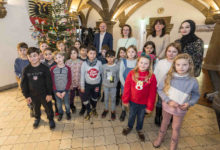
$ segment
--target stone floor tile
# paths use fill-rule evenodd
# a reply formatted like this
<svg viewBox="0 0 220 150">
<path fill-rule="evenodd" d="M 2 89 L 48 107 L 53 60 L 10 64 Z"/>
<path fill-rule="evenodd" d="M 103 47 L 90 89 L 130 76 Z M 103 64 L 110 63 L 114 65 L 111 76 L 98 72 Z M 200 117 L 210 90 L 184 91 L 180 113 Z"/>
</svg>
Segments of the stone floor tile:
<svg viewBox="0 0 220 150">
<path fill-rule="evenodd" d="M 6 140 L 4 141 L 4 145 L 7 145 L 14 144 L 16 140 L 17 140 L 19 136 L 17 135 L 15 136 L 8 136 Z"/>
<path fill-rule="evenodd" d="M 105 138 L 106 145 L 116 144 L 116 140 L 115 135 L 106 135 Z"/>
<path fill-rule="evenodd" d="M 85 137 L 92 137 L 93 135 L 93 129 L 85 129 L 83 135 Z"/>
<path fill-rule="evenodd" d="M 62 139 L 68 139 L 72 138 L 73 134 L 73 132 L 71 131 L 63 131 L 62 134 Z"/>
<path fill-rule="evenodd" d="M 83 130 L 79 130 L 75 129 L 73 133 L 73 138 L 83 137 L 84 131 Z"/>
<path fill-rule="evenodd" d="M 42 141 L 44 142 L 40 142 L 38 143 L 36 148 L 34 149 L 37 150 L 47 150 L 47 149 L 49 142 L 47 141 Z"/>
<path fill-rule="evenodd" d="M 25 149 L 24 145 L 25 147 L 25 144 L 17 144 L 13 146 L 12 150 L 24 150 Z"/>
<path fill-rule="evenodd" d="M 105 136 L 109 135 L 113 135 L 114 133 L 113 128 L 111 127 L 106 127 L 105 129 L 104 127 L 104 132 Z"/>
<path fill-rule="evenodd" d="M 125 136 L 121 134 L 117 135 L 115 135 L 116 139 L 116 143 L 118 144 L 127 143 L 127 139 L 126 136 Z"/>
<path fill-rule="evenodd" d="M 107 145 L 106 148 L 107 146 L 107 150 L 118 150 L 118 146 L 116 145 Z"/>
<path fill-rule="evenodd" d="M 60 145 L 60 149 L 70 149 L 72 144 L 72 143 L 71 139 L 62 139 Z"/>
<path fill-rule="evenodd" d="M 95 128 L 94 131 L 94 136 L 100 136 L 104 135 L 104 129 L 102 128 Z"/>
<path fill-rule="evenodd" d="M 138 142 L 134 142 L 136 143 L 129 143 L 130 147 L 131 150 L 143 150 L 143 149 L 140 143 Z"/>
<path fill-rule="evenodd" d="M 100 146 L 105 145 L 105 137 L 103 136 L 98 136 L 96 137 L 95 138 L 95 146 Z"/>
<path fill-rule="evenodd" d="M 62 131 L 53 131 L 52 135 L 51 136 L 51 140 L 57 140 L 62 138 Z"/>
<path fill-rule="evenodd" d="M 60 144 L 61 143 L 60 140 L 53 140 L 52 142 L 52 139 L 49 143 L 48 148 L 48 150 L 59 150 Z"/>
<path fill-rule="evenodd" d="M 5 146 L 1 146 L 1 150 L 11 150 L 13 147 L 13 145 L 3 145 Z"/>
<path fill-rule="evenodd" d="M 94 138 L 92 137 L 86 137 L 84 138 L 83 139 L 83 145 L 84 149 L 86 147 L 93 147 L 94 145 Z"/>
<path fill-rule="evenodd" d="M 126 143 L 122 144 L 120 144 L 118 145 L 119 149 L 120 150 L 130 150 L 130 145 Z"/>
<path fill-rule="evenodd" d="M 82 148 L 83 144 L 83 138 L 76 138 L 72 139 L 72 148 Z"/>
</svg>

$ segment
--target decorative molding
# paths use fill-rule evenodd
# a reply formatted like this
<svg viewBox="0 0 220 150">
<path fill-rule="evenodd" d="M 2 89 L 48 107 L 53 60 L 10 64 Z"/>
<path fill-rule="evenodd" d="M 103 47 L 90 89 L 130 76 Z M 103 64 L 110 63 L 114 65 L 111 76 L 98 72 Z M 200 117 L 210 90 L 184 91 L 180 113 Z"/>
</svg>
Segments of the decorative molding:
<svg viewBox="0 0 220 150">
<path fill-rule="evenodd" d="M 196 28 L 196 32 L 213 32 L 214 30 L 215 24 L 211 24 L 213 25 L 197 25 Z"/>
<path fill-rule="evenodd" d="M 3 18 L 7 15 L 7 11 L 5 7 L 3 6 L 8 3 L 3 1 L 5 0 L 0 0 L 0 18 Z"/>
</svg>

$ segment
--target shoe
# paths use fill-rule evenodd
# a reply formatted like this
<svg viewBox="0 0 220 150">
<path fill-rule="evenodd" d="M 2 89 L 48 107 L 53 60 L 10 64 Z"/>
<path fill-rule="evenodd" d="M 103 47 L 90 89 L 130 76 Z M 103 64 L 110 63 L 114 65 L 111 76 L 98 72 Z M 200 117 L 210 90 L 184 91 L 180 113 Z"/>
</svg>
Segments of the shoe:
<svg viewBox="0 0 220 150">
<path fill-rule="evenodd" d="M 111 112 L 111 120 L 115 121 L 114 120 L 116 119 L 116 115 L 115 112 Z"/>
<path fill-rule="evenodd" d="M 145 141 L 145 137 L 143 133 L 140 131 L 136 132 L 138 133 L 139 138 L 143 143 Z"/>
<path fill-rule="evenodd" d="M 35 129 L 39 126 L 40 120 L 41 119 L 35 119 L 33 126 L 34 129 L 35 127 Z"/>
<path fill-rule="evenodd" d="M 90 120 L 91 116 L 91 111 L 90 113 L 87 113 L 86 117 L 85 115 L 85 120 Z"/>
<path fill-rule="evenodd" d="M 71 108 L 73 115 L 76 111 L 76 107 L 73 105 Z"/>
<path fill-rule="evenodd" d="M 124 128 L 122 132 L 122 134 L 126 136 L 126 135 L 130 133 L 132 129 L 128 127 L 126 128 Z"/>
<path fill-rule="evenodd" d="M 124 121 L 126 116 L 126 111 L 122 111 L 120 118 L 120 121 Z"/>
<path fill-rule="evenodd" d="M 95 108 L 93 108 L 91 112 L 91 116 L 92 115 L 97 118 L 98 116 L 98 114 Z"/>
<path fill-rule="evenodd" d="M 60 114 L 59 113 L 58 121 L 61 121 L 62 120 L 62 116 L 64 115 Z"/>
<path fill-rule="evenodd" d="M 49 123 L 50 129 L 54 129 L 55 127 L 55 123 L 53 119 L 48 121 L 50 122 Z"/>
<path fill-rule="evenodd" d="M 157 138 L 153 143 L 153 147 L 158 148 L 159 148 L 164 139 L 166 131 L 165 133 L 165 131 L 163 132 L 164 131 L 159 131 L 159 134 Z"/>
<path fill-rule="evenodd" d="M 80 112 L 79 113 L 80 116 L 84 115 L 84 114 L 86 110 L 85 108 L 81 108 Z"/>
<path fill-rule="evenodd" d="M 70 120 L 71 119 L 71 115 L 72 114 L 68 113 L 65 115 L 67 116 L 67 120 Z"/>
<path fill-rule="evenodd" d="M 104 110 L 102 114 L 102 118 L 105 118 L 108 113 L 108 110 Z"/>
<path fill-rule="evenodd" d="M 56 111 L 55 116 L 59 116 L 59 113 L 57 112 Z"/>
</svg>

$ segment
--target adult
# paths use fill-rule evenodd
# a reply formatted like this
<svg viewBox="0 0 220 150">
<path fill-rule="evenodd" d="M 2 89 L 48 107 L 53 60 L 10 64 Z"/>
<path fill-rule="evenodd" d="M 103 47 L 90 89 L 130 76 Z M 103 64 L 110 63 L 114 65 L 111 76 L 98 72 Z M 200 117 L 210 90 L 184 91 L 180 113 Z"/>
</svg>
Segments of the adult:
<svg viewBox="0 0 220 150">
<path fill-rule="evenodd" d="M 165 56 L 165 52 L 166 48 L 170 42 L 170 37 L 167 33 L 166 35 L 166 24 L 164 20 L 165 19 L 156 19 L 152 27 L 152 31 L 150 35 L 147 37 L 147 41 L 150 41 L 154 42 L 154 43 L 156 47 L 156 56 L 160 59 L 164 58 Z"/>
<path fill-rule="evenodd" d="M 117 43 L 116 56 L 118 53 L 118 51 L 120 47 L 125 47 L 126 49 L 130 46 L 132 45 L 136 46 L 137 44 L 136 40 L 133 36 L 132 38 L 132 29 L 130 25 L 126 24 L 121 28 L 121 34 L 122 38 L 119 39 Z"/>
<path fill-rule="evenodd" d="M 94 41 L 93 43 L 96 48 L 97 52 L 97 54 L 100 54 L 101 53 L 101 49 L 103 45 L 107 45 L 109 48 L 110 49 L 112 50 L 113 46 L 113 38 L 111 33 L 106 32 L 107 26 L 105 22 L 101 22 L 99 26 L 100 32 L 95 34 Z"/>
<path fill-rule="evenodd" d="M 177 41 L 181 43 L 182 51 L 182 53 L 186 53 L 190 55 L 192 57 L 194 65 L 194 76 L 197 77 L 200 75 L 202 65 L 204 50 L 204 43 L 200 38 L 195 35 L 196 25 L 194 21 L 190 20 L 186 20 L 182 22 L 180 28 L 180 32 L 182 36 L 183 37 L 177 40 Z"/>
</svg>

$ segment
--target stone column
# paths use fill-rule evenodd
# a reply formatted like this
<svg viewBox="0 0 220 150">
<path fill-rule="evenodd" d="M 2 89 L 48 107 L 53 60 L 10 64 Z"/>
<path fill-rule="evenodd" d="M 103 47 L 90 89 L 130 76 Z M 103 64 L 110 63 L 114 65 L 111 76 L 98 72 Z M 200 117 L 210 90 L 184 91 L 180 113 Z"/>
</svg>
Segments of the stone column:
<svg viewBox="0 0 220 150">
<path fill-rule="evenodd" d="M 113 26 L 117 23 L 114 21 L 104 21 L 106 23 L 107 27 L 107 32 L 111 33 L 113 36 Z M 103 22 L 103 21 L 97 21 L 96 23 L 96 27 L 99 28 L 100 23 Z"/>
</svg>

